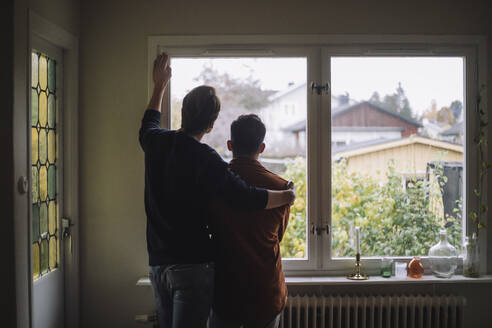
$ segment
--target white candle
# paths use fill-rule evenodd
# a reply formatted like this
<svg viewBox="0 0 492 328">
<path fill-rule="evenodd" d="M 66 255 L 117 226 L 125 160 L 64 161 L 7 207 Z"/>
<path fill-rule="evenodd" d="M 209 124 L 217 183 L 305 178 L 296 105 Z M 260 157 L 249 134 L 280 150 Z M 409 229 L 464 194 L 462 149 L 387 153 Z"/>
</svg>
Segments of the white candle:
<svg viewBox="0 0 492 328">
<path fill-rule="evenodd" d="M 360 254 L 360 228 L 358 225 L 356 228 L 355 226 L 356 234 L 356 253 L 359 254 Z"/>
</svg>

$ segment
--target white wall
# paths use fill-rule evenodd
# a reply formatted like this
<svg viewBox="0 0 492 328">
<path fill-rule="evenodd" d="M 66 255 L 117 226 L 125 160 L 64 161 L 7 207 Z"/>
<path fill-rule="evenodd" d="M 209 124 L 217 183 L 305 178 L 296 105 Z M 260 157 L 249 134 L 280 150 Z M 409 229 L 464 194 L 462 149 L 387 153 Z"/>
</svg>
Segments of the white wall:
<svg viewBox="0 0 492 328">
<path fill-rule="evenodd" d="M 366 2 L 317 0 L 308 2 L 290 0 L 278 1 L 251 0 L 242 2 L 221 0 L 203 1 L 194 0 L 186 1 L 153 0 L 139 1 L 88 0 L 82 2 L 81 25 L 81 127 L 81 218 L 82 222 L 81 257 L 82 326 L 87 327 L 138 327 L 133 321 L 134 314 L 152 311 L 153 304 L 151 290 L 135 287 L 135 280 L 147 273 L 147 256 L 145 242 L 145 217 L 143 200 L 144 174 L 143 155 L 137 143 L 137 132 L 147 99 L 147 35 L 237 34 L 364 34 L 487 34 L 492 37 L 490 22 L 491 13 L 488 1 L 459 1 L 437 0 L 394 1 L 384 0 Z M 471 298 L 466 317 L 475 321 L 485 317 L 492 323 L 491 311 L 485 310 L 491 295 L 490 285 L 480 288 L 450 285 L 450 290 L 456 293 L 467 293 Z M 405 289 L 404 285 L 388 288 L 394 292 Z M 424 292 L 434 293 L 433 287 L 426 286 Z M 492 70 L 488 70 L 489 81 L 492 81 Z M 492 250 L 492 236 L 488 242 Z M 492 267 L 490 254 L 488 267 Z M 488 95 L 492 99 L 491 87 Z"/>
</svg>

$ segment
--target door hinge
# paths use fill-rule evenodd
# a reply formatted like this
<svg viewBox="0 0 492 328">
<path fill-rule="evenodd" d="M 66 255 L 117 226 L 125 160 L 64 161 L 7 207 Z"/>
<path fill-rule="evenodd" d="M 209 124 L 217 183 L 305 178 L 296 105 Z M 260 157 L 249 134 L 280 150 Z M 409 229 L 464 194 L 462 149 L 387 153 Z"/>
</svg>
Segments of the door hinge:
<svg viewBox="0 0 492 328">
<path fill-rule="evenodd" d="M 314 82 L 311 82 L 311 91 L 313 95 L 315 91 L 317 93 L 315 94 L 321 95 L 323 91 L 328 95 L 330 92 L 330 85 L 327 81 L 325 84 L 318 84 Z"/>
<path fill-rule="evenodd" d="M 320 235 L 324 232 L 328 235 L 330 234 L 330 228 L 328 224 L 326 224 L 322 226 L 315 226 L 313 223 L 311 226 L 311 232 L 314 236 L 315 234 L 319 236 Z"/>
</svg>

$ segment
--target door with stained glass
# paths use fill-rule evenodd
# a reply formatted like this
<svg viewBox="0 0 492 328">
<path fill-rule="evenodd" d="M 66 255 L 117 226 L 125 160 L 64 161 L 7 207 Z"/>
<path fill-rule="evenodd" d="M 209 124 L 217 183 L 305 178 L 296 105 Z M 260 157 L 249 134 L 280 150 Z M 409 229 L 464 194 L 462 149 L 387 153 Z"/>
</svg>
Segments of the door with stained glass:
<svg viewBox="0 0 492 328">
<path fill-rule="evenodd" d="M 63 252 L 61 240 L 61 216 L 63 212 L 62 153 L 61 123 L 62 73 L 62 53 L 60 49 L 38 39 L 34 39 L 31 54 L 31 104 L 30 108 L 31 150 L 30 154 L 31 170 L 31 255 L 33 287 L 32 292 L 32 309 L 33 327 L 63 327 L 64 291 Z"/>
</svg>

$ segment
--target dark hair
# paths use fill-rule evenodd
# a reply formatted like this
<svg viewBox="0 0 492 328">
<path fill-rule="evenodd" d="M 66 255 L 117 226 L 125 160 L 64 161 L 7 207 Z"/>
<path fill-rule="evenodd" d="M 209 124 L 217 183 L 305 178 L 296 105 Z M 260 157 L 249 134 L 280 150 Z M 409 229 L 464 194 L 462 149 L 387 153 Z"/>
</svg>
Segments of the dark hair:
<svg viewBox="0 0 492 328">
<path fill-rule="evenodd" d="M 219 99 L 216 95 L 213 87 L 203 85 L 193 89 L 184 97 L 182 105 L 182 118 L 181 127 L 185 133 L 192 135 L 200 134 L 204 132 L 213 125 L 219 114 L 221 105 Z"/>
<path fill-rule="evenodd" d="M 265 126 L 259 117 L 256 114 L 240 115 L 231 125 L 231 139 L 234 156 L 250 156 L 256 154 L 259 150 L 263 142 L 266 132 Z"/>
</svg>

